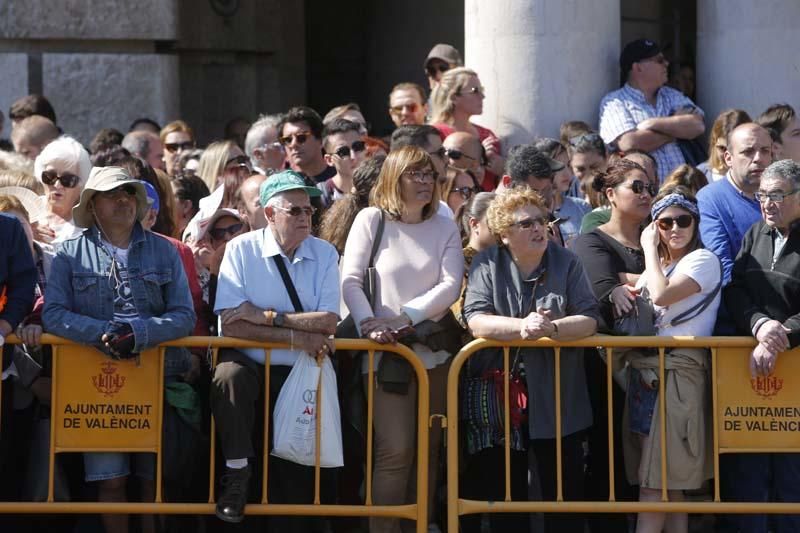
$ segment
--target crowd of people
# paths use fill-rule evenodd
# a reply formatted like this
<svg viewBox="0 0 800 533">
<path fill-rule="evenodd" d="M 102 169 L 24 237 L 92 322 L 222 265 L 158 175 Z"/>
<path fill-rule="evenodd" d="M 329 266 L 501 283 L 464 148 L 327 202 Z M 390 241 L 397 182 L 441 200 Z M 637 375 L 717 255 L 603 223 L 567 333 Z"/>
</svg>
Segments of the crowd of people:
<svg viewBox="0 0 800 533">
<path fill-rule="evenodd" d="M 472 338 L 575 340 L 599 333 L 671 336 L 747 335 L 759 341 L 749 360 L 753 377 L 773 374 L 781 354 L 800 343 L 800 118 L 788 104 L 773 104 L 754 120 L 742 109 L 724 110 L 713 122 L 706 151 L 704 113 L 687 95 L 667 85 L 668 60 L 655 42 L 639 39 L 625 46 L 620 58 L 621 87 L 601 99 L 597 130 L 582 120 L 565 120 L 558 138 L 540 137 L 509 147 L 491 130 L 475 123 L 487 95 L 477 72 L 463 66 L 457 49 L 439 43 L 424 61 L 431 92 L 414 83 L 398 83 L 388 97 L 388 112 L 396 128 L 388 138 L 373 137 L 358 104 L 346 103 L 322 115 L 304 105 L 259 118 L 244 131 L 239 119 L 222 138 L 200 149 L 191 126 L 179 119 L 162 126 L 147 117 L 134 121 L 128 133 L 103 128 L 87 148 L 59 128 L 54 109 L 43 95 L 26 95 L 10 107 L 11 140 L 0 153 L 0 341 L 14 333 L 22 342 L 3 347 L 2 475 L 1 500 L 41 500 L 46 497 L 52 361 L 40 335 L 47 332 L 95 348 L 114 359 L 131 359 L 152 346 L 189 335 L 220 336 L 283 344 L 282 350 L 221 349 L 213 369 L 208 352 L 172 347 L 165 354 L 165 398 L 193 398 L 180 412 L 212 413 L 217 435 L 200 422 L 192 426 L 178 454 L 190 468 L 164 482 L 169 501 L 197 501 L 208 438 L 217 438 L 220 460 L 216 512 L 221 524 L 243 522 L 247 504 L 260 496 L 263 447 L 272 448 L 273 422 L 263 443 L 264 394 L 271 414 L 292 368 L 301 357 L 335 361 L 345 447 L 344 467 L 321 469 L 320 503 L 364 502 L 364 393 L 372 387 L 374 428 L 371 502 L 394 506 L 414 500 L 417 384 L 410 364 L 388 352 L 375 354 L 375 382 L 370 384 L 364 353 L 335 353 L 333 338 L 354 337 L 410 346 L 428 372 L 431 413 L 444 414 L 448 370 L 453 356 Z M 518 348 L 511 351 L 511 487 L 513 500 L 555 500 L 557 479 L 555 390 L 560 387 L 562 492 L 566 500 L 608 500 L 608 440 L 615 441 L 616 499 L 659 501 L 665 483 L 670 500 L 679 501 L 713 477 L 708 349 L 668 350 L 664 384 L 659 384 L 659 356 L 652 349 L 632 349 L 607 359 L 603 349 L 562 348 L 559 383 L 555 382 L 556 357 L 552 348 Z M 484 349 L 469 359 L 460 378 L 461 497 L 494 502 L 505 497 L 503 408 L 496 395 L 503 371 L 503 350 Z M 99 501 L 153 500 L 155 465 L 152 454 L 90 452 L 77 463 L 58 456 L 55 497 L 79 500 L 89 486 Z M 688 532 L 687 514 L 640 513 L 632 523 L 626 515 L 495 514 L 462 518 L 463 531 L 587 531 Z M 800 456 L 793 454 L 725 454 L 719 472 L 723 501 L 800 501 Z M 312 503 L 315 468 L 270 454 L 268 496 L 271 503 Z M 271 517 L 271 531 L 344 531 L 399 532 L 410 527 L 401 519 L 372 517 L 365 523 L 304 517 Z M 442 430 L 434 423 L 429 434 L 429 530 L 438 531 L 445 517 L 441 509 Z M 719 531 L 800 531 L 797 515 L 717 517 Z M 659 385 L 664 385 L 668 469 L 661 479 Z M 128 532 L 130 517 L 106 513 L 101 522 L 107 532 Z M 169 528 L 166 520 L 144 515 L 137 523 L 142 532 Z M 614 414 L 614 436 L 607 435 L 607 418 Z M 616 378 L 608 391 L 607 364 Z M 177 435 L 165 432 L 165 448 Z"/>
</svg>

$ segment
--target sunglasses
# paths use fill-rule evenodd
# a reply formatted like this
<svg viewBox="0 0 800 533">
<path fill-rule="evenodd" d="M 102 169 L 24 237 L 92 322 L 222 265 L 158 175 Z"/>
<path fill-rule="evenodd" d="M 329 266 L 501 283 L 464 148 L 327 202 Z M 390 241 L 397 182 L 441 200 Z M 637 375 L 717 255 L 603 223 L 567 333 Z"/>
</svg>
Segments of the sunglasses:
<svg viewBox="0 0 800 533">
<path fill-rule="evenodd" d="M 437 174 L 435 171 L 429 170 L 406 170 L 403 174 L 408 176 L 412 181 L 418 184 L 423 184 L 427 182 L 433 182 L 436 180 Z"/>
<path fill-rule="evenodd" d="M 238 223 L 228 226 L 229 227 L 216 228 L 209 230 L 209 233 L 213 239 L 218 240 L 222 240 L 228 235 L 234 235 L 240 231 L 243 227 L 243 223 Z"/>
<path fill-rule="evenodd" d="M 478 94 L 481 96 L 485 96 L 485 91 L 484 87 L 480 86 L 476 87 L 473 87 L 465 88 L 461 90 L 457 93 L 457 95 L 461 95 L 465 93 L 468 94 Z"/>
<path fill-rule="evenodd" d="M 630 185 L 630 189 L 636 194 L 640 194 L 645 191 L 652 197 L 655 197 L 657 193 L 656 187 L 651 184 L 645 182 L 641 180 L 634 180 Z"/>
<path fill-rule="evenodd" d="M 225 172 L 246 170 L 250 172 L 251 168 L 249 158 L 243 155 L 242 156 L 238 156 L 231 159 L 226 162 L 224 170 Z"/>
<path fill-rule="evenodd" d="M 305 132 L 301 132 L 290 134 L 285 136 L 281 136 L 278 140 L 282 145 L 287 146 L 291 144 L 294 138 L 297 144 L 304 144 L 312 134 L 307 131 L 303 131 Z"/>
<path fill-rule="evenodd" d="M 434 64 L 428 65 L 425 69 L 427 74 L 432 77 L 439 73 L 444 73 L 450 70 L 450 65 L 442 63 L 444 64 Z"/>
<path fill-rule="evenodd" d="M 44 170 L 41 175 L 42 182 L 46 185 L 51 186 L 55 185 L 56 181 L 60 181 L 63 187 L 68 188 L 74 188 L 80 181 L 80 177 L 70 173 L 64 173 L 60 175 L 54 170 Z"/>
<path fill-rule="evenodd" d="M 170 152 L 176 152 L 180 150 L 186 150 L 194 148 L 195 145 L 193 141 L 186 141 L 179 143 L 165 143 L 164 146 L 165 149 Z"/>
<path fill-rule="evenodd" d="M 457 193 L 461 195 L 464 200 L 469 200 L 473 194 L 479 193 L 481 189 L 474 187 L 462 187 L 458 188 L 453 188 L 450 193 Z"/>
<path fill-rule="evenodd" d="M 317 209 L 312 206 L 292 206 L 291 208 L 287 208 L 280 206 L 273 206 L 274 208 L 282 211 L 286 213 L 290 216 L 295 217 L 302 215 L 309 216 L 307 217 L 313 216 Z"/>
<path fill-rule="evenodd" d="M 352 143 L 350 147 L 346 146 L 342 146 L 333 153 L 341 158 L 347 158 L 365 150 L 366 146 L 365 142 L 359 140 Z"/>
<path fill-rule="evenodd" d="M 390 108 L 390 114 L 399 114 L 405 111 L 409 113 L 416 113 L 420 106 L 416 103 L 407 104 L 392 106 Z"/>
<path fill-rule="evenodd" d="M 127 197 L 131 197 L 135 196 L 137 192 L 135 187 L 132 185 L 126 184 L 107 191 L 98 191 L 96 194 L 104 198 L 111 199 L 116 199 L 124 196 Z"/>
<path fill-rule="evenodd" d="M 680 228 L 689 228 L 693 221 L 693 216 L 686 214 L 688 215 L 682 215 L 675 217 L 662 217 L 657 219 L 656 222 L 660 229 L 666 231 L 671 230 L 676 224 Z"/>
<path fill-rule="evenodd" d="M 547 219 L 542 216 L 537 216 L 539 217 L 526 218 L 522 220 L 512 223 L 511 226 L 515 226 L 520 228 L 524 230 L 531 229 L 534 225 L 547 226 Z"/>
<path fill-rule="evenodd" d="M 602 140 L 599 134 L 595 133 L 586 133 L 570 138 L 568 142 L 571 146 L 575 147 L 584 142 L 591 144 Z"/>
<path fill-rule="evenodd" d="M 458 160 L 463 157 L 471 160 L 476 161 L 477 159 L 468 155 L 461 151 L 456 149 L 443 148 L 444 150 L 444 154 L 448 157 L 453 160 Z"/>
</svg>

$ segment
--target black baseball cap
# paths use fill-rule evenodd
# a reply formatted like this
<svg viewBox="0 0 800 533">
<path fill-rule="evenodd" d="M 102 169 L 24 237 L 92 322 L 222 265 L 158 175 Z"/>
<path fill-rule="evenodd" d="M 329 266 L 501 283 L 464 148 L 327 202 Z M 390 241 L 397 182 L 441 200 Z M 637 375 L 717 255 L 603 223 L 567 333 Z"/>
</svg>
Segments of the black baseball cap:
<svg viewBox="0 0 800 533">
<path fill-rule="evenodd" d="M 653 41 L 648 39 L 640 39 L 631 42 L 626 45 L 623 50 L 620 57 L 620 68 L 623 79 L 626 78 L 634 63 L 656 56 L 663 51 L 661 47 Z"/>
</svg>

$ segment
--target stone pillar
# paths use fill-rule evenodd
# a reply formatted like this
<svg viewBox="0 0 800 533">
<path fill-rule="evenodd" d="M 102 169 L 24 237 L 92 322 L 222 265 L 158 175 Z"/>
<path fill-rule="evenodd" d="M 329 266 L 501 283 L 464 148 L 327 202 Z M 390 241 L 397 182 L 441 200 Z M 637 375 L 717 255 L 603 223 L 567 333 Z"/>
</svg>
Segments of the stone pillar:
<svg viewBox="0 0 800 533">
<path fill-rule="evenodd" d="M 746 110 L 754 119 L 772 103 L 788 103 L 800 112 L 800 57 L 797 53 L 797 28 L 800 23 L 800 3 L 796 0 L 770 0 L 765 3 L 754 3 L 749 0 L 702 0 L 697 3 L 698 14 L 697 45 L 697 88 L 698 102 L 706 114 L 706 122 L 710 126 L 720 111 L 732 107 Z"/>
<path fill-rule="evenodd" d="M 596 127 L 600 100 L 605 93 L 619 86 L 618 61 L 620 49 L 620 0 L 499 0 L 488 2 L 481 0 L 465 0 L 465 65 L 477 71 L 486 90 L 483 115 L 475 118 L 475 122 L 490 128 L 503 138 L 505 147 L 530 141 L 537 136 L 557 137 L 560 123 L 567 120 L 583 120 Z"/>
</svg>

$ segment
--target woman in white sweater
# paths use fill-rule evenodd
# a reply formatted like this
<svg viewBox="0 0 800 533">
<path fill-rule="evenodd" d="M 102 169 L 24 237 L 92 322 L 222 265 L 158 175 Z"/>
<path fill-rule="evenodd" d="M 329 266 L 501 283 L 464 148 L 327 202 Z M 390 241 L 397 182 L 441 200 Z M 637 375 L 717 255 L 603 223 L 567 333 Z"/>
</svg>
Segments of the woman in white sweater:
<svg viewBox="0 0 800 533">
<path fill-rule="evenodd" d="M 404 337 L 403 342 L 410 345 L 429 371 L 431 413 L 444 413 L 448 362 L 458 347 L 460 333 L 450 311 L 460 292 L 464 263 L 459 232 L 453 220 L 437 215 L 439 194 L 437 175 L 429 154 L 420 148 L 408 146 L 388 154 L 372 196 L 372 206 L 361 211 L 353 222 L 345 247 L 342 284 L 343 298 L 363 337 L 382 343 L 396 343 L 411 326 L 416 328 L 416 333 Z M 389 372 L 390 362 L 376 357 L 377 373 L 387 379 L 378 381 L 374 394 L 374 420 L 375 464 L 373 483 L 373 501 L 377 504 L 402 504 L 413 491 L 409 484 L 416 438 L 416 382 L 410 375 L 404 390 L 402 371 Z M 373 263 L 377 272 L 373 307 L 365 293 L 365 272 L 382 217 L 384 225 Z M 431 428 L 429 484 L 435 488 L 441 429 Z M 369 530 L 400 532 L 399 520 L 372 518 Z M 424 338 L 423 331 L 431 329 L 433 321 L 444 327 L 444 334 Z"/>
</svg>

